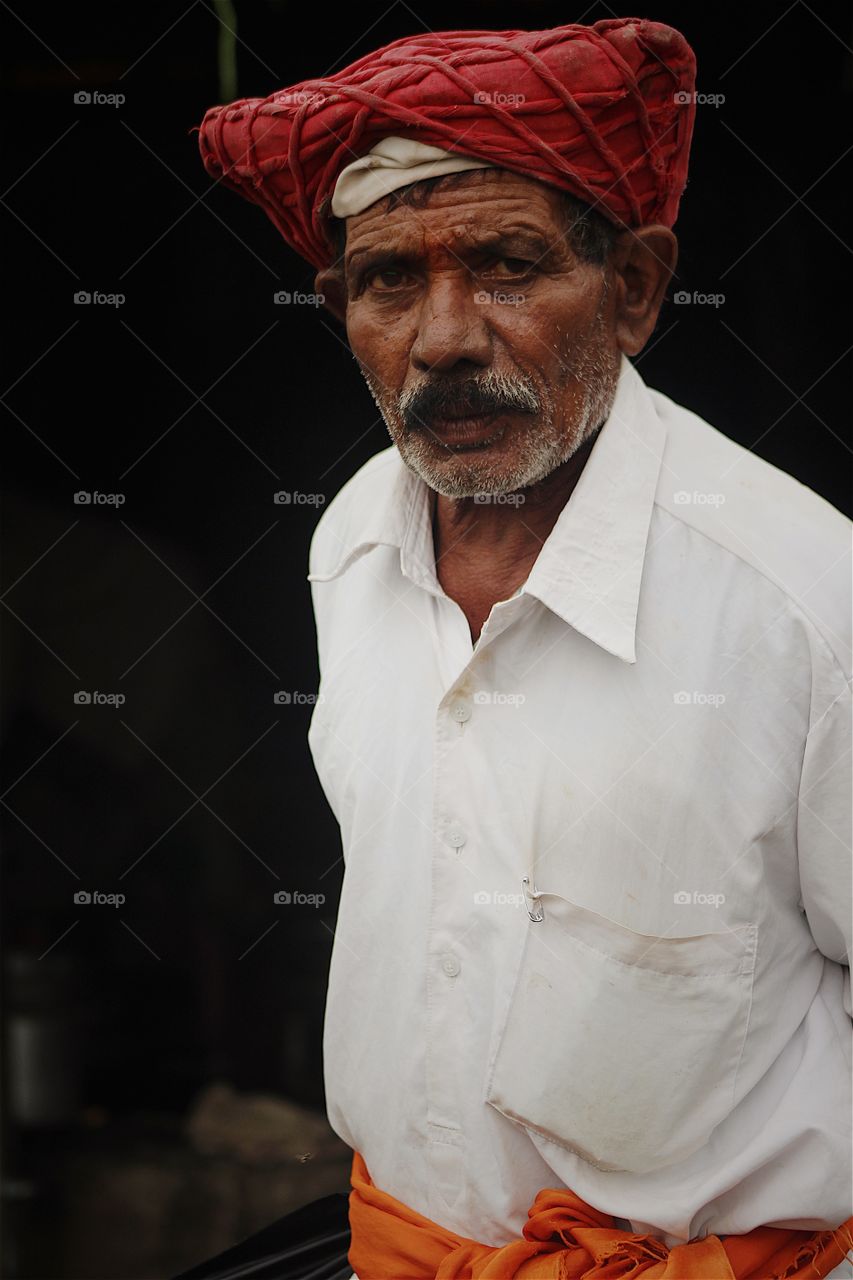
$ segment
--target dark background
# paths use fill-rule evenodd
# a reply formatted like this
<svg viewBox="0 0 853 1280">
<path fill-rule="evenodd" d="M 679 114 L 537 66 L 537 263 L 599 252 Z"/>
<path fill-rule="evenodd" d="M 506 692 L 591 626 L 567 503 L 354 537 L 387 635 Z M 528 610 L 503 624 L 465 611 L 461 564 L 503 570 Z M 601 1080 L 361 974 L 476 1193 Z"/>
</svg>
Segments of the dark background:
<svg viewBox="0 0 853 1280">
<path fill-rule="evenodd" d="M 6 320 L 4 423 L 3 703 L 5 1178 L 10 1276 L 103 1274 L 64 1245 L 47 1262 L 30 1241 L 68 1210 L 61 1177 L 44 1173 L 44 1150 L 98 1142 L 131 1118 L 180 1116 L 209 1081 L 277 1094 L 322 1111 L 321 1037 L 324 994 L 342 866 L 337 826 L 324 801 L 305 742 L 311 702 L 274 703 L 275 690 L 310 696 L 318 682 L 306 558 L 318 506 L 273 504 L 278 489 L 331 496 L 388 438 L 337 325 L 323 310 L 273 305 L 276 289 L 312 291 L 313 271 L 286 247 L 264 215 L 205 176 L 192 129 L 209 105 L 338 70 L 379 45 L 423 29 L 549 27 L 615 15 L 606 4 L 396 2 L 338 10 L 281 1 L 21 6 L 14 13 L 5 5 L 3 220 Z M 676 24 L 697 50 L 700 93 L 726 95 L 722 105 L 698 105 L 690 177 L 677 226 L 682 249 L 675 289 L 725 295 L 722 306 L 667 304 L 639 367 L 645 379 L 848 512 L 849 187 L 850 31 L 846 7 L 792 4 L 631 5 L 621 11 Z M 323 906 L 276 906 L 274 890 L 326 894 Z M 79 490 L 124 494 L 124 505 L 74 505 Z M 74 903 L 78 890 L 126 895 L 121 907 Z M 74 305 L 78 290 L 125 295 L 123 305 Z M 122 106 L 75 103 L 78 90 L 125 94 Z M 74 704 L 78 690 L 124 695 L 122 706 Z M 236 86 L 218 79 L 233 42 Z"/>
</svg>

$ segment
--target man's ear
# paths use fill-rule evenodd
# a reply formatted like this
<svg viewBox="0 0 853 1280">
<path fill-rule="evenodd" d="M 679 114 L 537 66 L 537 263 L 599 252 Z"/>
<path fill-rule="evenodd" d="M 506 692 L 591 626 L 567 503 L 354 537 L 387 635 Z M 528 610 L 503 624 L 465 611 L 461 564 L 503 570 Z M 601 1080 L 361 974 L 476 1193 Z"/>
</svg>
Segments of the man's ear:
<svg viewBox="0 0 853 1280">
<path fill-rule="evenodd" d="M 613 262 L 617 284 L 615 303 L 615 332 L 620 349 L 629 356 L 637 355 L 643 348 L 654 330 L 665 293 L 676 266 L 678 255 L 678 242 L 673 232 L 663 225 L 653 224 L 621 233 L 613 250 Z"/>
<path fill-rule="evenodd" d="M 346 283 L 341 267 L 336 264 L 331 267 L 320 270 L 315 277 L 315 293 L 323 295 L 325 307 L 331 312 L 333 316 L 344 325 L 346 321 L 347 293 Z"/>
</svg>

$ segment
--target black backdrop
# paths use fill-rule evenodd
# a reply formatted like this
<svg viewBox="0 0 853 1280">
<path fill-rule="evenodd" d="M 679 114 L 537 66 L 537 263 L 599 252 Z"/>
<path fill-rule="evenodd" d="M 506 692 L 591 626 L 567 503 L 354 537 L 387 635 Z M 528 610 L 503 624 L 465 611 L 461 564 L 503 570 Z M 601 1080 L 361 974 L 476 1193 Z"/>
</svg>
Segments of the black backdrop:
<svg viewBox="0 0 853 1280">
<path fill-rule="evenodd" d="M 190 3 L 7 8 L 3 184 L 6 340 L 3 382 L 5 479 L 3 791 L 7 1008 L 63 1012 L 55 1043 L 63 1081 L 11 1110 L 61 1120 L 79 1107 L 183 1109 L 195 1088 L 212 1077 L 321 1104 L 320 1042 L 323 1000 L 341 872 L 339 836 L 314 774 L 305 738 L 317 676 L 306 559 L 317 506 L 273 504 L 276 490 L 331 495 L 388 438 L 336 325 L 325 312 L 273 304 L 275 290 L 311 290 L 312 271 L 285 247 L 264 215 L 206 177 L 191 133 L 207 106 L 232 96 L 264 96 L 290 82 L 340 68 L 378 45 L 422 29 L 534 27 L 613 16 L 606 4 L 419 2 L 331 9 L 280 0 Z M 690 181 L 677 228 L 682 246 L 676 289 L 725 296 L 721 306 L 668 304 L 640 366 L 645 379 L 846 510 L 849 484 L 845 366 L 850 257 L 844 122 L 851 106 L 847 11 L 796 0 L 792 5 L 633 5 L 629 11 L 679 25 L 698 52 L 700 92 L 725 99 L 698 105 Z M 236 88 L 223 91 L 216 68 L 229 43 L 217 15 L 236 28 Z M 325 894 L 323 905 L 276 905 L 275 890 Z M 120 305 L 74 303 L 77 291 L 125 296 Z M 123 503 L 74 504 L 77 491 L 124 495 Z M 122 905 L 75 902 L 78 892 L 125 895 Z M 122 104 L 74 101 L 79 92 L 125 95 Z M 123 704 L 74 701 L 80 691 L 124 696 Z"/>
</svg>

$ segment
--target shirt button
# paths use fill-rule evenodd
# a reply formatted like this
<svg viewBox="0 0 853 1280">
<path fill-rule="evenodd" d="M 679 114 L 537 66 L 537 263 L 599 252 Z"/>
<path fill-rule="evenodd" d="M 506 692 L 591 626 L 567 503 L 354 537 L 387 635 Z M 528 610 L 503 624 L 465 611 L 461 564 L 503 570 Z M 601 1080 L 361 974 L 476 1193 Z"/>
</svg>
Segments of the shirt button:
<svg viewBox="0 0 853 1280">
<path fill-rule="evenodd" d="M 463 829 L 457 826 L 453 826 L 448 829 L 445 838 L 448 844 L 457 849 L 464 845 L 467 837 Z"/>
<path fill-rule="evenodd" d="M 452 718 L 459 723 L 463 723 L 470 719 L 472 712 L 471 706 L 469 702 L 462 698 L 456 698 L 451 702 L 449 710 Z"/>
<path fill-rule="evenodd" d="M 442 959 L 441 966 L 444 973 L 449 977 L 454 977 L 458 975 L 461 967 L 459 962 L 455 956 L 451 954 L 447 954 Z"/>
</svg>

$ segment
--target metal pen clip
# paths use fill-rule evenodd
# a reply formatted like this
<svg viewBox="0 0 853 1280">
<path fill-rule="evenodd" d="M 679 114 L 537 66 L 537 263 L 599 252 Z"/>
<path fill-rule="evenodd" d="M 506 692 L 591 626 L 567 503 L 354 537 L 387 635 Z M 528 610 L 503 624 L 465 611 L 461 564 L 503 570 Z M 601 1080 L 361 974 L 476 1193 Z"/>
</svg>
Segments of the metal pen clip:
<svg viewBox="0 0 853 1280">
<path fill-rule="evenodd" d="M 526 876 L 522 878 L 522 885 L 525 899 L 526 907 L 530 920 L 534 922 L 541 922 L 544 918 L 542 907 L 538 900 L 541 892 L 536 889 L 534 880 L 531 888 L 531 882 L 530 877 Z M 535 909 L 531 909 L 531 904 L 535 904 Z"/>
</svg>

